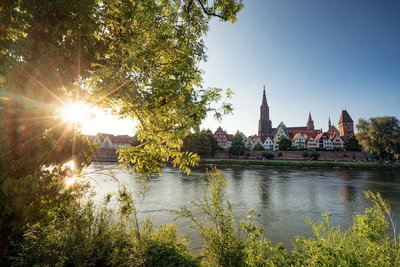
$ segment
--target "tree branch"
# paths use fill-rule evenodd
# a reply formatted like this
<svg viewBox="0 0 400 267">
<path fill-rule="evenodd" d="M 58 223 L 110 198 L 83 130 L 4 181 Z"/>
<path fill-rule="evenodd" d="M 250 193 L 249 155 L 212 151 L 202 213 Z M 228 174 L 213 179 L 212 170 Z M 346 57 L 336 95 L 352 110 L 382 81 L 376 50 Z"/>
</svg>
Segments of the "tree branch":
<svg viewBox="0 0 400 267">
<path fill-rule="evenodd" d="M 220 18 L 224 20 L 225 21 L 229 20 L 228 19 L 216 13 L 212 12 L 211 12 L 208 10 L 207 9 L 201 1 L 202 0 L 197 0 L 197 2 L 201 5 L 202 9 L 204 12 L 206 14 L 210 16 L 215 16 Z"/>
</svg>

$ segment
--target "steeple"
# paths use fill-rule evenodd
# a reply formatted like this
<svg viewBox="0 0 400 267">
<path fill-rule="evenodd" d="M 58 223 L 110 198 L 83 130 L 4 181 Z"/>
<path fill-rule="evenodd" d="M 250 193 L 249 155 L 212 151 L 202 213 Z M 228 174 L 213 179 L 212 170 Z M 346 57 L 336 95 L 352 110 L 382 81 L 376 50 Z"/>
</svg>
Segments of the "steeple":
<svg viewBox="0 0 400 267">
<path fill-rule="evenodd" d="M 307 124 L 307 131 L 312 131 L 316 130 L 314 128 L 314 123 L 312 119 L 311 112 L 309 112 L 309 114 Z"/>
<path fill-rule="evenodd" d="M 331 127 L 331 121 L 329 116 L 328 127 L 328 131 Z"/>
<path fill-rule="evenodd" d="M 262 102 L 260 108 L 260 117 L 258 131 L 258 136 L 262 139 L 260 140 L 264 141 L 267 135 L 271 133 L 272 129 L 272 123 L 269 117 L 269 108 L 267 102 L 265 90 L 265 84 L 263 87 L 263 91 Z"/>
<path fill-rule="evenodd" d="M 265 84 L 263 87 L 263 91 L 262 106 L 268 105 L 267 104 L 266 96 L 265 89 Z"/>
</svg>

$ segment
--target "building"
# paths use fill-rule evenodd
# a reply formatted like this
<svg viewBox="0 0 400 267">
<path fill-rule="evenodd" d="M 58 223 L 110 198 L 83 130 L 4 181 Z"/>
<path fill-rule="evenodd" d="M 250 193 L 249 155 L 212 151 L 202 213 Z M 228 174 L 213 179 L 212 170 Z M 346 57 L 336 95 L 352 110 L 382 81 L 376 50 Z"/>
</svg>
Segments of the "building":
<svg viewBox="0 0 400 267">
<path fill-rule="evenodd" d="M 227 134 L 227 132 L 220 127 L 218 127 L 216 131 L 215 131 L 213 135 L 214 137 L 217 141 L 219 146 L 224 149 L 230 148 L 232 142 L 233 136 L 229 134 Z"/>
<path fill-rule="evenodd" d="M 274 150 L 275 145 L 273 139 L 273 135 L 269 135 L 271 136 L 267 136 L 263 144 L 264 149 L 267 150 Z"/>
<path fill-rule="evenodd" d="M 339 127 L 340 136 L 345 139 L 349 136 L 352 135 L 354 135 L 354 123 L 348 112 L 344 109 L 341 114 L 338 125 Z"/>
<path fill-rule="evenodd" d="M 328 150 L 339 149 L 343 149 L 345 138 L 350 135 L 354 135 L 354 124 L 349 114 L 346 110 L 342 110 L 339 122 L 339 130 L 331 124 L 330 117 L 328 121 L 328 131 L 316 130 L 312 117 L 311 112 L 309 112 L 307 121 L 305 126 L 288 127 L 281 121 L 276 128 L 272 128 L 272 123 L 269 116 L 269 108 L 266 97 L 265 87 L 264 85 L 262 99 L 260 109 L 260 116 L 258 126 L 258 135 L 253 135 L 248 137 L 238 130 L 236 133 L 242 137 L 243 142 L 248 149 L 253 150 L 257 144 L 263 146 L 265 150 L 278 150 L 280 140 L 285 137 L 292 142 L 292 147 L 295 149 L 306 149 L 311 150 L 324 149 Z M 219 146 L 229 150 L 231 145 L 232 135 L 229 134 L 220 127 L 216 131 L 213 136 L 217 139 Z"/>
<path fill-rule="evenodd" d="M 313 121 L 311 116 L 311 112 L 309 112 L 309 116 L 308 119 L 307 124 L 306 128 L 307 126 L 307 131 L 311 131 L 310 132 L 315 130 L 314 125 L 314 121 Z"/>
<path fill-rule="evenodd" d="M 302 133 L 296 133 L 291 141 L 292 141 L 292 147 L 299 149 L 307 148 L 306 147 L 306 140 Z"/>
<path fill-rule="evenodd" d="M 260 117 L 258 131 L 258 135 L 263 142 L 267 136 L 272 132 L 272 122 L 269 117 L 269 107 L 267 103 L 266 95 L 265 91 L 265 87 L 264 85 L 263 92 L 262 103 L 260 107 Z"/>
<path fill-rule="evenodd" d="M 344 141 L 339 135 L 335 135 L 331 137 L 330 138 L 333 144 L 333 148 L 336 149 L 344 149 Z"/>
<path fill-rule="evenodd" d="M 131 141 L 133 137 L 126 135 L 115 135 L 103 133 L 99 133 L 92 139 L 92 143 L 96 143 L 100 144 L 100 149 L 102 149 L 107 148 L 107 149 L 120 147 L 130 145 L 130 141 Z"/>
</svg>

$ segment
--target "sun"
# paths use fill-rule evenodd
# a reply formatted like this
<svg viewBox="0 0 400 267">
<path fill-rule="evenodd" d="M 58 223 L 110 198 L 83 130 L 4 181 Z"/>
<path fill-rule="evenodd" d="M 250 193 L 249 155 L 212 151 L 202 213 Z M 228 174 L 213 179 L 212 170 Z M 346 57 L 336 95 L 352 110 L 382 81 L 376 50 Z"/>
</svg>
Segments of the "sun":
<svg viewBox="0 0 400 267">
<path fill-rule="evenodd" d="M 61 113 L 62 119 L 67 122 L 78 124 L 81 124 L 90 118 L 92 112 L 89 106 L 86 104 L 82 102 L 77 102 L 70 104 L 65 107 L 60 111 Z"/>
</svg>

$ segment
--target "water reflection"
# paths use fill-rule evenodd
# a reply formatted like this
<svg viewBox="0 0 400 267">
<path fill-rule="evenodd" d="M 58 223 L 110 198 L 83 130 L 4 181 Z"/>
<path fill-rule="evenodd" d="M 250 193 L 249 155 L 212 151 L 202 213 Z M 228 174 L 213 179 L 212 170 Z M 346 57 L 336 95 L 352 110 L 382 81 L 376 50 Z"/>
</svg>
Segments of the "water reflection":
<svg viewBox="0 0 400 267">
<path fill-rule="evenodd" d="M 391 203 L 397 222 L 400 209 L 400 172 L 394 172 L 349 170 L 327 169 L 277 169 L 223 168 L 222 171 L 228 180 L 226 193 L 232 204 L 234 215 L 239 220 L 244 218 L 250 208 L 255 209 L 257 223 L 264 228 L 268 238 L 274 242 L 284 242 L 286 246 L 290 244 L 290 238 L 297 235 L 311 236 L 311 228 L 303 222 L 307 216 L 319 220 L 321 212 L 328 211 L 332 213 L 332 223 L 347 227 L 354 212 L 361 212 L 371 204 L 363 198 L 363 191 L 368 190 L 381 193 L 383 197 Z M 150 188 L 139 214 L 143 218 L 150 215 L 153 219 L 155 225 L 171 222 L 175 217 L 170 211 L 185 206 L 192 207 L 191 201 L 202 195 L 205 171 L 201 169 L 195 169 L 189 177 L 171 168 L 165 168 L 162 177 L 156 175 L 151 177 L 146 183 Z M 101 202 L 105 193 L 118 191 L 119 184 L 106 173 L 96 172 L 101 169 L 111 170 L 120 183 L 126 183 L 131 190 L 139 188 L 140 183 L 126 172 L 117 168 L 117 165 L 91 165 L 88 169 L 96 191 L 95 201 Z M 188 225 L 189 221 L 178 221 L 184 232 Z"/>
</svg>

